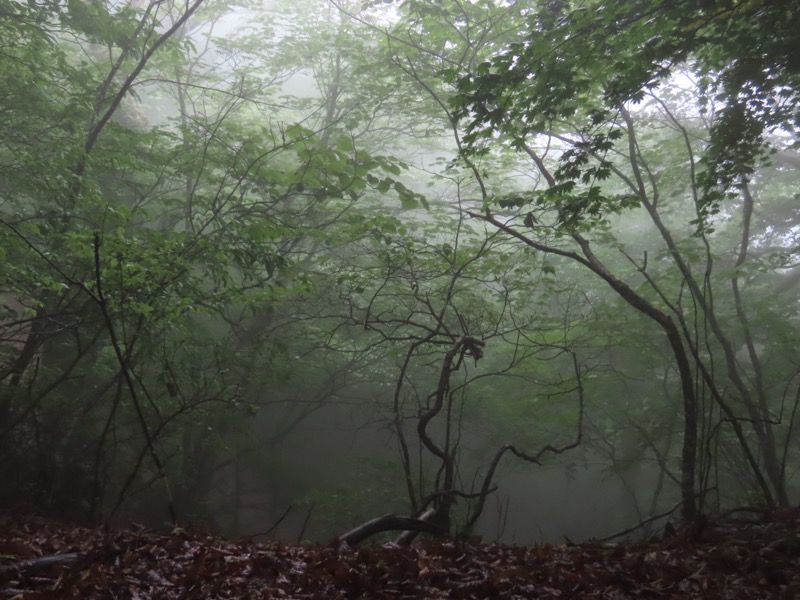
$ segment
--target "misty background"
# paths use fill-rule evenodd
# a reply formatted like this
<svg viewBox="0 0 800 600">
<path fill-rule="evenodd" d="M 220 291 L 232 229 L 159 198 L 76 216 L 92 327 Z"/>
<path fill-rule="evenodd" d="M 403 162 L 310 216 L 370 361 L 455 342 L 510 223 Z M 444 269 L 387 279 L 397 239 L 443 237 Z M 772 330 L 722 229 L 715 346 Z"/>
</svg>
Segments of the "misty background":
<svg viewBox="0 0 800 600">
<path fill-rule="evenodd" d="M 409 2 L 197 0 L 190 2 L 75 0 L 59 5 L 0 4 L 0 191 L 0 504 L 75 521 L 195 526 L 229 536 L 324 542 L 387 512 L 418 517 L 430 508 L 451 533 L 523 544 L 604 537 L 656 516 L 637 535 L 658 531 L 691 503 L 700 512 L 715 513 L 746 505 L 798 503 L 798 445 L 793 431 L 800 394 L 797 173 L 799 161 L 793 129 L 777 125 L 764 129 L 765 160 L 712 201 L 703 179 L 718 120 L 730 105 L 691 61 L 676 65 L 639 96 L 605 113 L 592 107 L 607 100 L 599 86 L 551 97 L 555 118 L 504 111 L 530 80 L 502 81 L 501 59 L 513 73 L 530 44 L 565 26 L 562 3 L 473 1 Z"/>
</svg>

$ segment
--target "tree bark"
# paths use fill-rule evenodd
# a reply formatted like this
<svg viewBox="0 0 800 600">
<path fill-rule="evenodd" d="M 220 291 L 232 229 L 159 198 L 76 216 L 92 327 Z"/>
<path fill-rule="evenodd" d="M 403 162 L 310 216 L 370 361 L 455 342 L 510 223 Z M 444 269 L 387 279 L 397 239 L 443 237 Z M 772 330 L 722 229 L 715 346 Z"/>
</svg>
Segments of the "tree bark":
<svg viewBox="0 0 800 600">
<path fill-rule="evenodd" d="M 358 526 L 333 540 L 346 543 L 350 546 L 354 546 L 372 536 L 385 531 L 411 531 L 419 533 L 427 533 L 438 536 L 448 535 L 446 531 L 440 527 L 421 518 L 414 518 L 388 514 L 369 521 Z"/>
</svg>

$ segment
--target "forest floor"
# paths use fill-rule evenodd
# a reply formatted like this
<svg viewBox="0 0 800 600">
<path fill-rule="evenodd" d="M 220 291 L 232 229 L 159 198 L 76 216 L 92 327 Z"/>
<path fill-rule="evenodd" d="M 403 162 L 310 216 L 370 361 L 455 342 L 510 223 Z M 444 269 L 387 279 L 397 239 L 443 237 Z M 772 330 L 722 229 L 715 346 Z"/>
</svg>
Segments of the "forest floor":
<svg viewBox="0 0 800 600">
<path fill-rule="evenodd" d="M 444 540 L 422 540 L 408 548 L 387 544 L 351 548 L 343 543 L 297 545 L 232 541 L 180 531 L 165 534 L 142 529 L 121 530 L 67 526 L 44 519 L 16 513 L 0 513 L 0 597 L 27 600 L 62 598 L 135 599 L 250 599 L 273 598 L 316 599 L 362 598 L 380 600 L 406 598 L 532 599 L 547 598 L 638 598 L 661 599 L 716 598 L 756 600 L 800 598 L 800 510 L 789 509 L 748 513 L 748 518 L 710 520 L 696 540 L 681 530 L 660 539 L 632 544 L 609 545 L 590 542 L 572 545 L 512 546 Z"/>
</svg>

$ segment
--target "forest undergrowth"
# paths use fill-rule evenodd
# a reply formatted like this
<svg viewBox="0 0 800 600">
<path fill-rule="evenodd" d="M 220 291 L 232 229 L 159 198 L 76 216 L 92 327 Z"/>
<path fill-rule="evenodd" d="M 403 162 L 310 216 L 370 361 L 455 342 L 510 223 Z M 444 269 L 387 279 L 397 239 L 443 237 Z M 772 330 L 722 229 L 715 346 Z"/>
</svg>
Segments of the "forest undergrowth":
<svg viewBox="0 0 800 600">
<path fill-rule="evenodd" d="M 124 529 L 72 526 L 22 513 L 0 514 L 0 594 L 16 600 L 40 600 L 58 598 L 169 599 L 260 598 L 332 599 L 345 598 L 492 598 L 515 599 L 548 598 L 719 598 L 742 599 L 793 598 L 800 597 L 800 511 L 795 508 L 769 511 L 753 511 L 709 520 L 700 531 L 673 530 L 644 542 L 605 544 L 589 541 L 579 544 L 515 546 L 473 541 L 425 540 L 405 548 L 390 543 L 352 548 L 336 539 L 327 544 L 258 543 L 248 539 L 233 541 L 177 529 L 168 534 L 134 527 Z"/>
</svg>

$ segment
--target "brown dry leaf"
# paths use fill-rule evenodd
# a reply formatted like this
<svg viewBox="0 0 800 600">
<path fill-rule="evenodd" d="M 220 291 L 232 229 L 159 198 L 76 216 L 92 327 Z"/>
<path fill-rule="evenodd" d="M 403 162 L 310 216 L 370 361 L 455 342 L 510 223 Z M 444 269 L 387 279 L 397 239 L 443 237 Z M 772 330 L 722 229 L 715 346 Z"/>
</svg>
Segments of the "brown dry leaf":
<svg viewBox="0 0 800 600">
<path fill-rule="evenodd" d="M 638 545 L 608 546 L 592 543 L 555 547 L 547 545 L 529 547 L 423 540 L 409 549 L 388 544 L 354 549 L 334 546 L 238 543 L 184 533 L 168 535 L 138 529 L 117 531 L 63 526 L 31 515 L 0 514 L 0 548 L 18 547 L 34 558 L 77 552 L 82 559 L 39 569 L 20 568 L 22 557 L 4 560 L 0 575 L 0 595 L 21 600 L 63 598 L 105 598 L 110 597 L 150 599 L 261 598 L 328 599 L 359 598 L 499 598 L 512 600 L 530 598 L 578 598 L 612 600 L 616 598 L 686 599 L 727 598 L 751 600 L 800 597 L 800 530 L 796 511 L 780 511 L 774 519 L 767 515 L 754 522 L 721 521 L 707 528 L 704 538 L 692 543 L 687 533 Z"/>
</svg>

